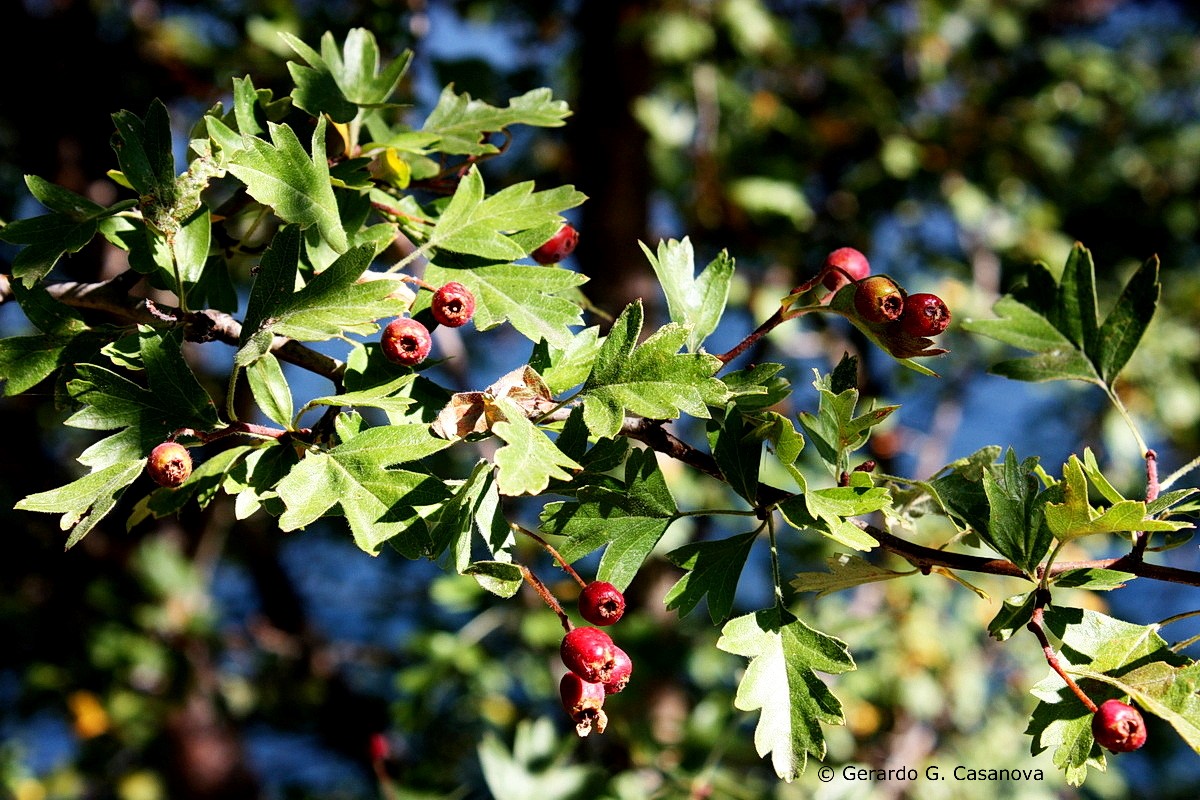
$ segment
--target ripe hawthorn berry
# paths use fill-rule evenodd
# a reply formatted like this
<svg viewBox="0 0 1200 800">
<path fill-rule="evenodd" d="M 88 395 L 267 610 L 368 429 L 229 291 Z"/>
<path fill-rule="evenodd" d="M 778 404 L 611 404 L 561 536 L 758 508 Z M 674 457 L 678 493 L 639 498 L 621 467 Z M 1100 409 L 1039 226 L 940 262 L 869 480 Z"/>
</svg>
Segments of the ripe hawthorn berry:
<svg viewBox="0 0 1200 800">
<path fill-rule="evenodd" d="M 900 325 L 905 332 L 913 336 L 922 337 L 937 336 L 947 328 L 951 320 L 951 314 L 943 300 L 936 295 L 927 293 L 914 293 L 904 299 L 903 311 L 900 317 Z"/>
<path fill-rule="evenodd" d="M 899 286 L 887 276 L 879 275 L 863 279 L 857 285 L 854 297 L 855 310 L 861 318 L 868 322 L 878 324 L 893 321 L 901 317 L 905 304 L 905 298 Z"/>
<path fill-rule="evenodd" d="M 620 648 L 614 646 L 614 655 L 613 666 L 608 680 L 603 684 L 606 694 L 613 694 L 622 691 L 627 685 L 633 669 L 632 661 L 626 652 Z"/>
<path fill-rule="evenodd" d="M 576 725 L 578 736 L 585 737 L 594 729 L 597 733 L 603 733 L 607 724 L 607 717 L 602 707 L 606 696 L 605 687 L 600 684 L 587 682 L 573 672 L 567 671 L 560 680 L 560 696 L 563 707 Z"/>
<path fill-rule="evenodd" d="M 625 597 L 612 583 L 600 581 L 591 581 L 581 592 L 579 598 L 579 609 L 583 618 L 594 625 L 605 626 L 613 624 L 621 618 L 625 609 Z"/>
<path fill-rule="evenodd" d="M 1103 703 L 1093 715 L 1091 727 L 1095 739 L 1100 745 L 1113 752 L 1128 752 L 1139 749 L 1145 744 L 1147 733 L 1144 721 L 1139 711 L 1128 704 L 1115 699 L 1109 699 Z"/>
<path fill-rule="evenodd" d="M 186 482 L 192 471 L 192 460 L 187 448 L 173 441 L 168 441 L 155 446 L 149 456 L 146 469 L 151 479 L 161 486 L 171 488 L 175 488 Z"/>
<path fill-rule="evenodd" d="M 565 635 L 560 646 L 560 653 L 563 663 L 574 673 L 587 682 L 603 684 L 610 680 L 615 661 L 615 646 L 608 634 L 595 627 L 576 627 Z"/>
<path fill-rule="evenodd" d="M 407 317 L 401 317 L 392 321 L 385 327 L 380 340 L 381 348 L 388 359 L 394 363 L 406 366 L 414 366 L 424 360 L 429 354 L 432 344 L 429 330 L 418 321 Z"/>
<path fill-rule="evenodd" d="M 833 251 L 826 257 L 822 271 L 824 276 L 822 280 L 823 285 L 832 292 L 852 281 L 857 282 L 867 277 L 870 273 L 869 261 L 863 253 L 852 247 L 842 247 Z"/>
<path fill-rule="evenodd" d="M 541 264 L 546 265 L 560 262 L 573 252 L 578 243 L 579 233 L 571 224 L 564 224 L 552 237 L 536 249 L 530 254 L 534 260 Z"/>
<path fill-rule="evenodd" d="M 436 290 L 431 305 L 431 312 L 435 320 L 441 325 L 449 327 L 460 327 L 472 319 L 475 309 L 475 299 L 472 292 L 464 285 L 456 281 L 452 281 L 445 284 Z"/>
</svg>

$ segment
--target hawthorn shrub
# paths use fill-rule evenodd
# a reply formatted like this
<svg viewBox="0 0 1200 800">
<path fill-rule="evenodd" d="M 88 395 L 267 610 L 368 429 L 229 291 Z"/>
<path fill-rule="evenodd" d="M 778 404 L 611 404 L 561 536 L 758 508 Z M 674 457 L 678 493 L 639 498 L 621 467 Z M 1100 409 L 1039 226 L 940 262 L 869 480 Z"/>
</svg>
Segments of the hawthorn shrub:
<svg viewBox="0 0 1200 800">
<path fill-rule="evenodd" d="M 1124 497 L 1088 448 L 1056 466 L 996 443 L 920 478 L 883 474 L 862 453 L 873 431 L 900 410 L 861 402 L 854 357 L 795 391 L 778 363 L 738 364 L 740 355 L 775 328 L 819 314 L 840 316 L 901 366 L 932 379 L 953 308 L 871 270 L 864 254 L 843 248 L 732 348 L 715 354 L 704 347 L 725 315 L 735 260 L 724 251 L 699 270 L 687 238 L 642 247 L 665 296 L 670 322 L 649 331 L 641 301 L 628 305 L 604 328 L 585 325 L 584 278 L 563 263 L 581 237 L 563 215 L 586 200 L 572 186 L 488 188 L 479 164 L 504 155 L 515 126 L 562 126 L 570 110 L 543 88 L 495 106 L 447 88 L 420 127 L 410 127 L 394 98 L 410 56 L 383 61 L 374 37 L 360 28 L 338 43 L 327 33 L 317 50 L 291 36 L 293 92 L 277 98 L 247 77 L 233 81 L 231 108 L 218 104 L 192 126 L 184 171 L 173 158 L 171 121 L 163 104 L 114 114 L 115 180 L 126 197 L 105 207 L 30 174 L 25 182 L 47 213 L 4 225 L 0 238 L 21 247 L 0 287 L 0 300 L 17 303 L 37 333 L 0 340 L 0 374 L 8 397 L 51 382 L 71 427 L 103 433 L 79 455 L 81 478 L 19 500 L 22 511 L 58 514 L 68 549 L 119 507 L 132 525 L 231 494 L 237 518 L 270 514 L 285 533 L 337 516 L 366 555 L 390 546 L 408 558 L 437 560 L 503 599 L 529 586 L 563 625 L 563 732 L 600 736 L 624 712 L 616 693 L 644 675 L 620 647 L 623 595 L 674 521 L 710 514 L 745 520 L 741 533 L 690 542 L 665 554 L 683 573 L 666 595 L 667 608 L 686 615 L 703 604 L 721 633 L 716 647 L 746 660 L 735 707 L 758 715 L 754 746 L 786 782 L 827 754 L 822 726 L 845 723 L 836 676 L 856 668 L 847 644 L 794 614 L 798 593 L 826 594 L 881 581 L 954 579 L 969 588 L 971 572 L 1007 576 L 1025 583 L 987 626 L 994 639 L 1043 650 L 1049 673 L 1025 686 L 1038 698 L 1026 731 L 1033 754 L 1048 750 L 1070 784 L 1080 784 L 1115 751 L 1142 745 L 1144 728 L 1117 737 L 1108 729 L 1138 713 L 1162 719 L 1193 749 L 1200 750 L 1197 666 L 1163 637 L 1161 624 L 1139 625 L 1063 601 L 1066 589 L 1114 593 L 1135 579 L 1200 585 L 1200 574 L 1170 566 L 1168 551 L 1190 540 L 1195 489 L 1175 487 L 1198 461 L 1163 476 L 1115 385 L 1154 315 L 1160 292 L 1157 259 L 1148 259 L 1102 316 L 1090 251 L 1077 244 L 1058 277 L 1040 263 L 985 319 L 956 319 L 959 329 L 1023 350 L 991 370 L 1016 381 L 1080 381 L 1099 387 L 1127 421 L 1144 459 L 1145 496 Z M 530 343 L 526 363 L 469 392 L 454 392 L 437 382 L 439 322 L 471 337 L 507 325 Z M 56 263 L 99 238 L 125 253 L 129 268 L 104 283 L 81 284 L 56 279 Z M 516 556 L 521 538 L 535 542 L 585 589 L 584 617 L 605 629 L 577 625 L 543 577 Z M 827 537 L 839 551 L 823 571 L 784 575 L 777 552 L 784 537 Z M 228 397 L 219 405 L 204 388 L 185 357 L 198 347 L 233 348 Z M 735 591 L 754 547 L 764 547 L 773 603 L 733 617 Z M 662 462 L 726 489 L 728 508 L 681 509 Z M 1082 562 L 1059 557 L 1081 536 L 1122 542 L 1123 555 Z M 282 365 L 323 378 L 326 391 L 299 398 Z M 937 516 L 953 536 L 920 542 L 919 521 Z M 243 390 L 269 425 L 238 418 Z M 573 565 L 599 552 L 593 580 L 581 578 Z M 537 509 L 536 523 L 523 522 L 512 509 L 516 498 Z M 692 443 L 677 431 L 698 420 L 704 440 Z M 165 451 L 181 465 L 165 480 L 158 462 Z M 1098 708 L 1123 710 L 1121 720 L 1092 722 Z M 793 417 L 776 410 L 790 400 L 806 410 Z M 445 475 L 446 462 L 471 466 Z"/>
</svg>

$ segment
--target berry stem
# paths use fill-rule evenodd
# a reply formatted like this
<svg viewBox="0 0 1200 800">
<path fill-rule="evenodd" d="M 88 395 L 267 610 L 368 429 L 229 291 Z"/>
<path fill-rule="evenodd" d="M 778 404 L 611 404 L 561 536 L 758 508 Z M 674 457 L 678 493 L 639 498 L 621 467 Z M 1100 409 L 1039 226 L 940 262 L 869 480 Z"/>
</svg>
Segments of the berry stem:
<svg viewBox="0 0 1200 800">
<path fill-rule="evenodd" d="M 746 336 L 743 340 L 728 351 L 716 357 L 723 364 L 727 364 L 784 321 L 783 309 L 780 308 L 754 331 Z"/>
<path fill-rule="evenodd" d="M 525 581 L 534 589 L 551 610 L 557 614 L 565 631 L 570 632 L 573 626 L 568 616 L 551 592 L 539 578 L 527 567 L 519 564 L 519 568 Z"/>
<path fill-rule="evenodd" d="M 1054 651 L 1045 632 L 1044 625 L 1044 604 L 1048 599 L 1048 593 L 1043 590 L 1038 590 L 1038 600 L 1030 621 L 1026 626 L 1038 639 L 1042 647 L 1045 658 L 1048 664 L 1062 679 L 1089 711 L 1094 714 L 1099 709 L 1096 705 L 1063 668 L 1057 655 Z"/>
<path fill-rule="evenodd" d="M 587 583 L 560 554 L 554 547 L 538 534 L 515 523 L 511 525 L 513 529 L 522 533 L 531 538 L 544 548 L 573 579 L 578 583 L 580 587 L 586 587 Z"/>
<path fill-rule="evenodd" d="M 305 437 L 311 435 L 312 431 L 309 427 L 293 430 L 287 430 L 238 421 L 232 423 L 221 429 L 210 432 L 201 431 L 190 428 L 182 428 L 175 431 L 170 435 L 169 440 L 174 441 L 181 437 L 192 437 L 206 443 L 233 435 L 241 434 L 279 440 L 290 435 Z"/>
<path fill-rule="evenodd" d="M 1158 498 L 1160 488 L 1157 466 L 1157 453 L 1152 449 L 1146 449 L 1145 454 L 1147 482 L 1146 502 L 1151 502 Z M 1136 535 L 1131 555 L 1139 560 L 1143 557 L 1149 542 L 1150 536 L 1150 531 L 1139 531 Z"/>
</svg>

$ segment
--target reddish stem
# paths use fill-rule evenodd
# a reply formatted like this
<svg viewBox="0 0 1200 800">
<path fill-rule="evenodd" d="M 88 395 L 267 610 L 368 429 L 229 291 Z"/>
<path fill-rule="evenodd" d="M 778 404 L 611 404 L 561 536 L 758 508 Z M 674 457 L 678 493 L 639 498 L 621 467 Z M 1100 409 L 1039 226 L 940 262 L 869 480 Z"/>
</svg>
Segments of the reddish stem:
<svg viewBox="0 0 1200 800">
<path fill-rule="evenodd" d="M 232 435 L 241 434 L 275 439 L 279 440 L 290 435 L 305 437 L 310 436 L 313 431 L 309 428 L 303 428 L 292 431 L 243 422 L 233 422 L 224 428 L 210 432 L 200 431 L 190 428 L 181 428 L 172 433 L 169 439 L 173 441 L 181 437 L 192 437 L 206 443 Z"/>
<path fill-rule="evenodd" d="M 716 357 L 723 364 L 727 364 L 784 321 L 783 310 L 781 307 L 754 331 L 748 335 L 740 342 L 727 352 Z"/>
<path fill-rule="evenodd" d="M 1046 635 L 1043 624 L 1044 613 L 1043 604 L 1044 592 L 1039 591 L 1039 601 L 1027 626 L 1039 640 L 1047 663 L 1063 680 L 1090 712 L 1095 713 L 1099 709 L 1096 705 L 1063 668 Z"/>
<path fill-rule="evenodd" d="M 1145 454 L 1147 482 L 1146 501 L 1151 502 L 1158 498 L 1160 488 L 1157 466 L 1157 452 L 1150 448 Z M 1150 536 L 1150 531 L 1140 531 L 1136 535 L 1131 555 L 1138 560 L 1142 559 L 1149 542 Z"/>
<path fill-rule="evenodd" d="M 434 224 L 429 220 L 406 212 L 393 206 L 374 200 L 371 204 L 372 208 L 384 214 L 395 217 L 405 219 L 418 224 L 429 225 Z"/>
<path fill-rule="evenodd" d="M 565 631 L 570 632 L 573 626 L 568 616 L 556 599 L 542 581 L 525 565 L 518 565 L 524 579 L 538 594 L 551 610 L 557 614 Z"/>
<path fill-rule="evenodd" d="M 513 528 L 531 538 L 544 548 L 558 563 L 581 587 L 586 587 L 587 583 L 560 554 L 555 548 L 544 539 L 534 532 L 514 523 Z"/>
</svg>

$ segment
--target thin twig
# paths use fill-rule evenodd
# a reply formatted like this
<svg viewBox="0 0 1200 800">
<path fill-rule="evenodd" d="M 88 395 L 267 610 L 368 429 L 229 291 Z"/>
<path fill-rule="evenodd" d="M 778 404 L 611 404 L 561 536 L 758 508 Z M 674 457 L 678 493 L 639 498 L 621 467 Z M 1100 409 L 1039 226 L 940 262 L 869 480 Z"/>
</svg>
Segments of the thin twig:
<svg viewBox="0 0 1200 800">
<path fill-rule="evenodd" d="M 1063 668 L 1057 655 L 1053 649 L 1045 632 L 1043 623 L 1044 613 L 1045 592 L 1038 590 L 1038 603 L 1033 612 L 1032 617 L 1027 627 L 1038 639 L 1042 647 L 1045 658 L 1048 664 L 1062 679 L 1088 710 L 1094 714 L 1099 709 L 1096 705 Z"/>
</svg>

